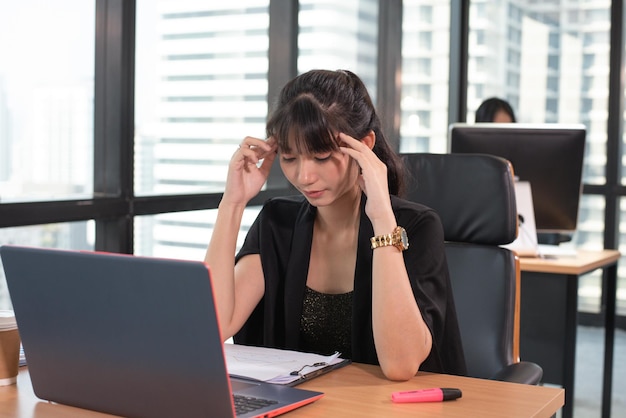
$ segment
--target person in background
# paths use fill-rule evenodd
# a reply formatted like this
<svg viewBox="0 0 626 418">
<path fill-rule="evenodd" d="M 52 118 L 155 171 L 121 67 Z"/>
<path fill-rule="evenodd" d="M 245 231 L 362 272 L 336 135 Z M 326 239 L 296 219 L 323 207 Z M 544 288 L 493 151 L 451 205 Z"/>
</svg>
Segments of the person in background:
<svg viewBox="0 0 626 418">
<path fill-rule="evenodd" d="M 476 111 L 475 116 L 475 122 L 488 122 L 511 123 L 515 123 L 516 120 L 514 112 L 510 104 L 504 100 L 496 97 L 492 97 L 483 101 Z"/>
<path fill-rule="evenodd" d="M 356 362 L 378 364 L 389 380 L 409 380 L 418 370 L 463 375 L 466 369 L 444 248 L 443 229 L 438 215 L 430 208 L 397 197 L 402 190 L 403 162 L 390 147 L 381 129 L 381 123 L 365 86 L 357 75 L 349 71 L 312 70 L 298 76 L 285 85 L 266 124 L 267 140 L 247 136 L 233 155 L 229 164 L 226 184 L 205 259 L 211 270 L 223 340 L 234 336 L 235 343 L 312 352 L 328 355 L 336 351 Z M 266 202 L 247 234 L 243 246 L 235 256 L 237 238 L 245 206 L 261 190 L 276 159 L 289 182 L 301 193 L 296 196 L 272 198 Z"/>
</svg>

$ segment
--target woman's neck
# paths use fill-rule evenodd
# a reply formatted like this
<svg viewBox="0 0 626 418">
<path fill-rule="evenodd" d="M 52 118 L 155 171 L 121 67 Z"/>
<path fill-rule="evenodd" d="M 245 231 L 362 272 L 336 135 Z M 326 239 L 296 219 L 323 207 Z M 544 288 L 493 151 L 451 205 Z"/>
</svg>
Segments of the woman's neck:
<svg viewBox="0 0 626 418">
<path fill-rule="evenodd" d="M 316 227 L 321 231 L 331 230 L 335 231 L 337 230 L 358 227 L 360 215 L 361 188 L 357 185 L 354 190 L 345 194 L 331 205 L 317 208 Z"/>
</svg>

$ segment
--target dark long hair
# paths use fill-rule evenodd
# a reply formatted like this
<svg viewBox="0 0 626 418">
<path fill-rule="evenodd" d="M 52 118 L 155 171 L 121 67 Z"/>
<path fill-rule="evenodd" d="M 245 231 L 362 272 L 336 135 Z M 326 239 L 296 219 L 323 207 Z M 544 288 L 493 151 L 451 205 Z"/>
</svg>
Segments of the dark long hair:
<svg viewBox="0 0 626 418">
<path fill-rule="evenodd" d="M 516 122 L 516 118 L 513 110 L 510 104 L 506 101 L 502 99 L 496 97 L 492 97 L 483 101 L 479 107 L 476 111 L 475 116 L 475 122 L 493 122 L 496 113 L 501 110 L 507 113 L 510 117 L 512 122 Z"/>
<path fill-rule="evenodd" d="M 346 70 L 331 71 L 327 70 L 312 70 L 298 76 L 287 83 L 281 91 L 273 111 L 266 124 L 266 132 L 268 137 L 272 136 L 276 139 L 281 152 L 290 153 L 294 144 L 298 153 L 310 154 L 334 151 L 339 148 L 339 143 L 335 135 L 341 132 L 357 139 L 363 138 L 371 131 L 375 132 L 376 139 L 373 151 L 387 166 L 389 193 L 396 195 L 402 195 L 404 188 L 403 180 L 404 166 L 401 159 L 391 148 L 382 131 L 380 120 L 366 88 L 361 79 L 355 74 Z"/>
</svg>

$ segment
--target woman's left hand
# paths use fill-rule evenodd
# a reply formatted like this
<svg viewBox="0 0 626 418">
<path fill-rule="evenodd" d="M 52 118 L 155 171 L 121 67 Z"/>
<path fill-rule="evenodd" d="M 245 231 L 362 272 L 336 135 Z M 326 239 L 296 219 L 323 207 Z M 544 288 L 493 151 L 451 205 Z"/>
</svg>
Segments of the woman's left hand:
<svg viewBox="0 0 626 418">
<path fill-rule="evenodd" d="M 387 173 L 387 167 L 372 150 L 369 145 L 373 146 L 375 139 L 373 132 L 371 138 L 365 138 L 361 141 L 343 133 L 339 133 L 339 137 L 343 143 L 340 147 L 341 151 L 353 158 L 359 166 L 361 173 L 358 180 L 359 185 L 368 198 L 366 203 L 365 212 L 372 222 L 379 218 L 388 216 L 391 210 Z"/>
</svg>

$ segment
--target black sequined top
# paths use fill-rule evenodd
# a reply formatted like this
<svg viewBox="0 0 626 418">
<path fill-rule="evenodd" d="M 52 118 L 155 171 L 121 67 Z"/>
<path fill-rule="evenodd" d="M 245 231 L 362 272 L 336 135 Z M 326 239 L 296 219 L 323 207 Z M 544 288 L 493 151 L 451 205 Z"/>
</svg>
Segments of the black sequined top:
<svg viewBox="0 0 626 418">
<path fill-rule="evenodd" d="M 308 352 L 312 352 L 324 355 L 331 355 L 336 351 L 340 352 L 342 358 L 351 358 L 351 338 L 352 304 L 353 292 L 341 294 L 325 294 L 306 287 L 300 327 L 300 335 L 301 349 Z"/>
</svg>

